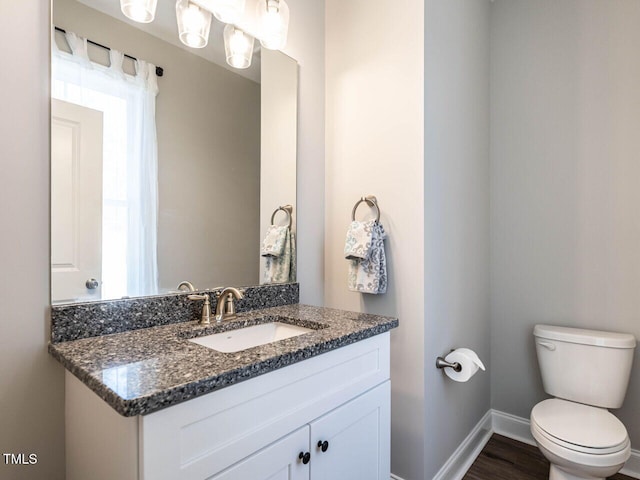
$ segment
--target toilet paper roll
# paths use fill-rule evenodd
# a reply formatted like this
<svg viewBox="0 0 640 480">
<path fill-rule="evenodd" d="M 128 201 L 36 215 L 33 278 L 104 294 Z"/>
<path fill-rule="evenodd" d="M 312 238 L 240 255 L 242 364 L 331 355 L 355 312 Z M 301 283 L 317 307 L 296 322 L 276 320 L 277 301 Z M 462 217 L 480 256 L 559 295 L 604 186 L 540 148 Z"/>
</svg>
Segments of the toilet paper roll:
<svg viewBox="0 0 640 480">
<path fill-rule="evenodd" d="M 444 359 L 448 362 L 454 363 L 456 362 L 460 364 L 462 368 L 460 372 L 456 372 L 453 368 L 445 368 L 444 370 L 446 375 L 453 380 L 459 382 L 467 382 L 471 377 L 477 373 L 478 369 L 485 370 L 485 367 L 479 357 L 473 350 L 466 348 L 458 348 L 449 353 Z"/>
</svg>

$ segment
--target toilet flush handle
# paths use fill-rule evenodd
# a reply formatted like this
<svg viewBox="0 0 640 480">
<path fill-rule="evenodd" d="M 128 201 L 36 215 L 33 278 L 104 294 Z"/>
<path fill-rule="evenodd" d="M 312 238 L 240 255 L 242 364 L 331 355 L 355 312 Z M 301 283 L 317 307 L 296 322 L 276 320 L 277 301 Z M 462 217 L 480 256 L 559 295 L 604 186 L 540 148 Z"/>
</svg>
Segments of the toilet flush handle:
<svg viewBox="0 0 640 480">
<path fill-rule="evenodd" d="M 537 344 L 541 346 L 546 348 L 551 351 L 555 351 L 556 349 L 556 345 L 550 342 L 538 341 Z"/>
</svg>

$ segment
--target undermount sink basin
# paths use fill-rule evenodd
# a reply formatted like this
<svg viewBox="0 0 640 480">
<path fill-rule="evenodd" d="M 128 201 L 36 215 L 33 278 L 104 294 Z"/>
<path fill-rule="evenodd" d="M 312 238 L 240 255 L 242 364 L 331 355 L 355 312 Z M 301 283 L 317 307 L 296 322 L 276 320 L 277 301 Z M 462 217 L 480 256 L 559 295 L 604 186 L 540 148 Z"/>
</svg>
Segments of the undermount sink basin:
<svg viewBox="0 0 640 480">
<path fill-rule="evenodd" d="M 190 341 L 223 353 L 231 353 L 297 336 L 314 331 L 313 329 L 303 327 L 279 322 L 271 322 L 210 335 L 189 339 Z"/>
</svg>

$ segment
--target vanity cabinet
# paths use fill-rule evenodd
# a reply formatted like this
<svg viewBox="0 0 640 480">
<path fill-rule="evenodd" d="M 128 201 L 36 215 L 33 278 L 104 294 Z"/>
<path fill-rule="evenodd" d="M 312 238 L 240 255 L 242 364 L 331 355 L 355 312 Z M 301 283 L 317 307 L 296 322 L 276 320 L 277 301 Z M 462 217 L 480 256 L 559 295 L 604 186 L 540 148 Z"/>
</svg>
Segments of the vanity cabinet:
<svg viewBox="0 0 640 480">
<path fill-rule="evenodd" d="M 387 480 L 390 475 L 390 418 L 389 333 L 386 332 L 155 412 L 137 417 L 122 417 L 73 376 L 67 372 L 67 480 L 105 479 L 136 480 L 285 480 L 352 480 L 357 477 L 372 480 Z"/>
<path fill-rule="evenodd" d="M 389 475 L 381 475 L 380 469 L 385 467 L 385 463 L 381 457 L 381 452 L 388 452 L 388 436 L 389 382 L 386 383 L 325 415 L 319 419 L 276 442 L 210 478 L 212 480 L 320 480 L 387 479 Z"/>
</svg>

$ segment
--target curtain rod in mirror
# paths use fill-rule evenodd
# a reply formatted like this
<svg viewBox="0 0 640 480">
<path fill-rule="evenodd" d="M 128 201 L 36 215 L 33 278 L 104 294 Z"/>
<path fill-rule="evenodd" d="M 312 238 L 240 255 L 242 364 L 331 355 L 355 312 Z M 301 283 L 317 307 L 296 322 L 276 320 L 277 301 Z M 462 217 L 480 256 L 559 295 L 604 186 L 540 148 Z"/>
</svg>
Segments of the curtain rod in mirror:
<svg viewBox="0 0 640 480">
<path fill-rule="evenodd" d="M 89 39 L 87 39 L 87 42 L 95 46 L 105 49 L 109 51 L 111 50 L 111 48 L 102 44 L 96 42 Z M 163 76 L 164 70 L 162 67 L 156 66 L 156 74 L 159 78 Z M 125 53 L 124 56 L 134 61 L 137 61 L 137 58 L 132 56 Z M 55 30 L 66 34 L 66 30 L 59 27 L 55 26 Z"/>
</svg>

